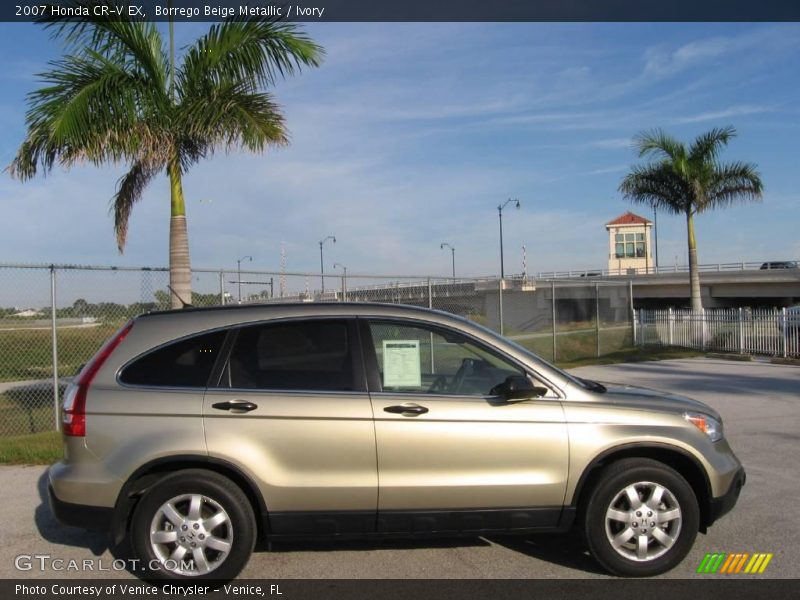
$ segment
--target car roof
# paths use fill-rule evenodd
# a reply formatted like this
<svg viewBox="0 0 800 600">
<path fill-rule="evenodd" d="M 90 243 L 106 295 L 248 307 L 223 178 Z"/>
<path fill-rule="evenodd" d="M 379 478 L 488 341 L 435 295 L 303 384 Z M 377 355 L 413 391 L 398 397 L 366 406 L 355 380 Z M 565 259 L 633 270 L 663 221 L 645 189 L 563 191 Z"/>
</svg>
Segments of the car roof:
<svg viewBox="0 0 800 600">
<path fill-rule="evenodd" d="M 192 315 L 205 312 L 240 311 L 245 314 L 251 312 L 277 313 L 288 311 L 293 313 L 302 312 L 307 312 L 311 314 L 340 314 L 344 308 L 347 312 L 362 312 L 366 314 L 381 314 L 387 312 L 401 312 L 432 313 L 451 318 L 463 319 L 457 315 L 436 309 L 404 304 L 392 304 L 373 302 L 354 302 L 323 301 L 319 302 L 293 302 L 259 303 L 220 305 L 204 307 L 189 307 L 174 309 L 149 311 L 143 314 L 138 318 L 165 315 L 179 316 Z M 359 310 L 352 311 L 355 307 Z M 249 314 L 246 318 L 250 318 Z"/>
</svg>

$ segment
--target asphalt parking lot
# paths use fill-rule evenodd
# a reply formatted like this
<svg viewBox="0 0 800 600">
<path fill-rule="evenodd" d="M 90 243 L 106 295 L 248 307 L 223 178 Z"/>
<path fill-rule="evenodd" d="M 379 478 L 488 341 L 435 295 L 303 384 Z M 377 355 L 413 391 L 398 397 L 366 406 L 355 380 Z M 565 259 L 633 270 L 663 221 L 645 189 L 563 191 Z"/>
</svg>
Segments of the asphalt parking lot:
<svg viewBox="0 0 800 600">
<path fill-rule="evenodd" d="M 710 404 L 723 414 L 727 438 L 747 469 L 748 481 L 736 509 L 704 535 L 699 535 L 688 558 L 664 578 L 711 577 L 694 573 L 706 552 L 770 552 L 775 554 L 765 574 L 759 577 L 798 578 L 800 549 L 793 541 L 800 538 L 800 520 L 794 503 L 800 492 L 800 367 L 707 359 L 686 360 L 588 367 L 573 370 L 578 375 L 604 381 L 620 381 L 688 395 Z M 242 575 L 251 578 L 565 578 L 607 577 L 584 551 L 577 536 L 544 535 L 525 538 L 505 537 L 410 541 L 320 543 L 282 543 L 258 549 Z M 92 572 L 40 570 L 37 565 L 23 573 L 14 567 L 18 555 L 45 555 L 64 560 L 102 559 L 102 565 L 110 569 L 115 556 L 124 556 L 125 548 L 109 550 L 102 536 L 57 525 L 46 504 L 44 467 L 0 467 L 0 504 L 3 508 L 3 543 L 0 547 L 0 578 L 28 577 L 57 578 L 92 577 Z M 132 577 L 127 571 L 105 571 L 102 577 Z"/>
</svg>

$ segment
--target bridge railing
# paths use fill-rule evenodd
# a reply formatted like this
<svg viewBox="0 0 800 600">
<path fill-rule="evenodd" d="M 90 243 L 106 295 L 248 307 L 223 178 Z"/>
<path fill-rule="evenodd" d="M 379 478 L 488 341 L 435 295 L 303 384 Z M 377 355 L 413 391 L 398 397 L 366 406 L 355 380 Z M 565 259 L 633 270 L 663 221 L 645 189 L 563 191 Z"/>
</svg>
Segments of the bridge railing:
<svg viewBox="0 0 800 600">
<path fill-rule="evenodd" d="M 600 277 L 608 277 L 680 273 L 689 273 L 689 265 L 674 265 L 653 266 L 637 268 L 611 269 L 586 269 L 540 272 L 535 273 L 534 279 L 573 278 Z M 790 261 L 764 261 L 750 262 L 708 263 L 698 265 L 698 272 L 723 272 L 771 270 L 781 272 L 789 270 L 800 269 L 800 259 Z"/>
</svg>

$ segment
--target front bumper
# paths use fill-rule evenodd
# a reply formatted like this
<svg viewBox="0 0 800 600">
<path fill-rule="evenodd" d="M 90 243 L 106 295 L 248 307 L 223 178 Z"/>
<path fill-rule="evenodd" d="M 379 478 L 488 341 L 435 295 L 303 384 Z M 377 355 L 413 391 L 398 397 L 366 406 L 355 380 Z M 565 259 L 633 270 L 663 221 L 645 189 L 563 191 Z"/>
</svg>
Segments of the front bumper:
<svg viewBox="0 0 800 600">
<path fill-rule="evenodd" d="M 728 490 L 723 496 L 711 499 L 709 510 L 708 526 L 712 525 L 717 520 L 732 510 L 738 500 L 741 491 L 746 481 L 746 474 L 744 468 L 740 467 L 736 473 Z"/>
<path fill-rule="evenodd" d="M 113 508 L 74 504 L 60 500 L 55 494 L 52 485 L 48 485 L 49 504 L 52 512 L 58 521 L 62 524 L 81 528 L 92 531 L 107 532 L 111 529 L 113 513 Z"/>
</svg>

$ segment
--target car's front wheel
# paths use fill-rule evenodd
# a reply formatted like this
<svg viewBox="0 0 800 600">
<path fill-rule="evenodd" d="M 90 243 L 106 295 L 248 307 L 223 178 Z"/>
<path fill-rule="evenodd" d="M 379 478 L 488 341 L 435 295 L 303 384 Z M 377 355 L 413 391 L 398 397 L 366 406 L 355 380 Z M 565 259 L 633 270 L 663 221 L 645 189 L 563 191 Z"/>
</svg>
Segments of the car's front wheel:
<svg viewBox="0 0 800 600">
<path fill-rule="evenodd" d="M 604 470 L 589 498 L 585 513 L 584 532 L 590 552 L 601 565 L 613 574 L 625 576 L 652 576 L 668 571 L 682 561 L 691 549 L 699 529 L 699 510 L 696 497 L 691 487 L 678 472 L 664 464 L 650 459 L 625 459 L 612 464 Z"/>
<path fill-rule="evenodd" d="M 132 545 L 147 578 L 184 580 L 188 579 L 231 580 L 243 569 L 251 554 L 256 540 L 256 523 L 250 503 L 240 488 L 228 479 L 216 473 L 197 469 L 190 469 L 167 475 L 149 490 L 136 507 L 131 526 Z"/>
</svg>

